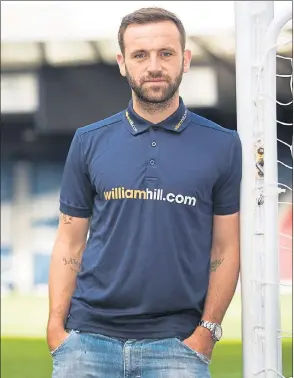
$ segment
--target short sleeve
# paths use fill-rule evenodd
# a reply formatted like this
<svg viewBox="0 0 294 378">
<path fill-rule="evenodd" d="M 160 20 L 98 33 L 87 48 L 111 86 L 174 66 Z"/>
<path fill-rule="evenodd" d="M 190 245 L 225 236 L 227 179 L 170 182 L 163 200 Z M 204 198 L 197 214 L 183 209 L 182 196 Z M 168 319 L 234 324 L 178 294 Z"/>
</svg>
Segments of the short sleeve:
<svg viewBox="0 0 294 378">
<path fill-rule="evenodd" d="M 231 141 L 229 149 L 229 153 L 224 171 L 217 181 L 214 188 L 214 215 L 226 215 L 233 214 L 239 211 L 240 207 L 240 187 L 242 175 L 242 151 L 241 142 L 238 134 L 234 131 Z"/>
<path fill-rule="evenodd" d="M 87 218 L 92 215 L 92 211 L 94 195 L 90 179 L 88 173 L 82 148 L 81 137 L 78 131 L 76 131 L 69 150 L 65 164 L 62 180 L 60 194 L 60 211 L 65 214 L 76 217 Z"/>
</svg>

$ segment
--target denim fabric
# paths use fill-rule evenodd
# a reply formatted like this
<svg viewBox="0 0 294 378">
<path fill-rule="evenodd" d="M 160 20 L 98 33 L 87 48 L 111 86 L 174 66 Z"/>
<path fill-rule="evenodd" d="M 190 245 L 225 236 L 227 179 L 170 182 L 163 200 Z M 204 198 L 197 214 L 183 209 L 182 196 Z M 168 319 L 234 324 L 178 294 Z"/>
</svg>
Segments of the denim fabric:
<svg viewBox="0 0 294 378">
<path fill-rule="evenodd" d="M 90 333 L 84 333 L 72 330 L 65 341 L 51 353 L 53 358 L 53 378 L 193 378 L 210 378 L 209 367 L 209 360 L 204 356 L 194 351 L 184 344 L 181 340 L 176 338 L 154 339 L 124 339 L 112 338 L 103 335 Z"/>
</svg>

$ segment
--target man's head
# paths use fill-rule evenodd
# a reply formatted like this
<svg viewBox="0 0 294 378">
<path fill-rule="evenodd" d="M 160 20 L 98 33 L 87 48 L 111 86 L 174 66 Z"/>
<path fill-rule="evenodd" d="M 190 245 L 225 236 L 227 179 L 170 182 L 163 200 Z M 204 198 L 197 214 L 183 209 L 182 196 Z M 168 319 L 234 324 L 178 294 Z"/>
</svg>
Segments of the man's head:
<svg viewBox="0 0 294 378">
<path fill-rule="evenodd" d="M 118 37 L 121 53 L 117 55 L 117 61 L 119 65 L 121 74 L 126 77 L 133 92 L 141 102 L 157 104 L 168 102 L 177 93 L 184 72 L 188 72 L 191 59 L 191 51 L 185 50 L 186 36 L 184 28 L 180 20 L 172 13 L 166 10 L 159 8 L 143 8 L 124 17 L 119 30 Z"/>
</svg>

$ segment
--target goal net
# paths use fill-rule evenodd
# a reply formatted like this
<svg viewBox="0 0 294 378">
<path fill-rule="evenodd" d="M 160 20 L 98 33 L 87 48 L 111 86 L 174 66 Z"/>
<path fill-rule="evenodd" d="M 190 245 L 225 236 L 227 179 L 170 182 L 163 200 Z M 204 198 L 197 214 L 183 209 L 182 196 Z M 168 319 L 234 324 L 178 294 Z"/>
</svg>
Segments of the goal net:
<svg viewBox="0 0 294 378">
<path fill-rule="evenodd" d="M 282 368 L 282 355 L 284 339 L 292 337 L 291 322 L 292 305 L 291 301 L 292 275 L 292 221 L 293 209 L 292 205 L 293 139 L 293 100 L 292 89 L 293 85 L 292 66 L 292 30 L 288 30 L 292 12 L 291 6 L 280 14 L 274 14 L 274 1 L 244 1 L 235 3 L 236 33 L 236 75 L 238 131 L 241 139 L 243 151 L 243 173 L 241 193 L 241 270 L 243 357 L 243 378 L 259 377 L 266 378 L 288 377 L 291 373 Z"/>
</svg>

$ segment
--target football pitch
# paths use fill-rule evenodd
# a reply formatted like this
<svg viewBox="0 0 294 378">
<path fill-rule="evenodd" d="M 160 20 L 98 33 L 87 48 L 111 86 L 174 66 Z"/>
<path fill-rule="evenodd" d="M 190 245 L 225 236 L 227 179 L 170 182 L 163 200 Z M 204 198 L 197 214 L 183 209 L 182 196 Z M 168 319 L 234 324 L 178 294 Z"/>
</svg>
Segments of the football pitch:
<svg viewBox="0 0 294 378">
<path fill-rule="evenodd" d="M 50 378 L 52 369 L 51 362 L 51 357 L 48 351 L 45 340 L 45 331 L 48 312 L 48 303 L 46 298 L 42 297 L 23 297 L 7 296 L 2 299 L 1 334 L 2 332 L 1 351 L 1 378 Z M 224 339 L 216 345 L 213 356 L 213 361 L 210 367 L 212 378 L 242 378 L 242 355 L 241 332 L 241 303 L 239 295 L 236 295 L 227 313 L 223 324 L 224 332 Z M 282 329 L 289 330 L 292 328 L 292 299 L 291 295 L 286 295 L 281 298 L 282 314 Z M 283 342 L 283 373 L 285 377 L 292 377 L 292 339 L 285 339 Z"/>
<path fill-rule="evenodd" d="M 48 352 L 46 344 L 44 339 L 33 339 L 5 338 L 2 340 L 1 355 L 1 378 L 51 378 L 51 358 Z M 213 361 L 210 367 L 212 378 L 242 378 L 241 341 L 225 341 L 217 345 L 214 352 Z M 292 353 L 290 341 L 283 343 L 283 365 L 284 375 L 288 377 L 292 376 L 292 364 L 291 359 Z"/>
</svg>

